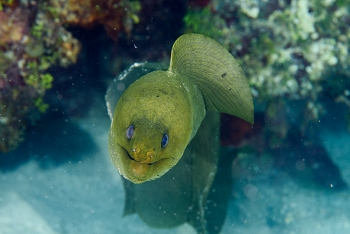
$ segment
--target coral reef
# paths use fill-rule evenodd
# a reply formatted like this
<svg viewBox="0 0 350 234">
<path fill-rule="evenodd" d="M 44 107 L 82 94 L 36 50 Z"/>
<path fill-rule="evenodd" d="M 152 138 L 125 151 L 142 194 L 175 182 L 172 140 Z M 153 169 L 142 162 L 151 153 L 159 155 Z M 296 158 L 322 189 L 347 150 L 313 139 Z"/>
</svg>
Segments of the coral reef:
<svg viewBox="0 0 350 234">
<path fill-rule="evenodd" d="M 44 113 L 49 106 L 44 100 L 44 94 L 52 87 L 54 76 L 58 76 L 52 68 L 55 65 L 66 67 L 76 62 L 81 47 L 80 42 L 64 27 L 68 26 L 90 28 L 98 25 L 102 25 L 109 37 L 116 41 L 123 33 L 130 36 L 133 24 L 139 22 L 138 13 L 140 9 L 140 2 L 136 0 L 108 0 L 103 2 L 94 0 L 51 0 L 47 1 L 39 0 L 30 1 L 8 0 L 1 0 L 0 5 L 0 112 L 0 152 L 6 152 L 15 148 L 23 139 L 23 133 L 27 125 L 35 122 L 43 111 Z M 60 83 L 64 82 L 60 76 Z M 70 79 L 69 76 L 63 79 Z"/>
<path fill-rule="evenodd" d="M 245 1 L 241 0 L 233 2 L 226 0 L 214 0 L 208 8 L 190 10 L 184 19 L 187 31 L 196 32 L 211 36 L 223 44 L 240 62 L 248 78 L 257 101 L 264 104 L 261 108 L 266 108 L 266 103 L 277 98 L 289 100 L 303 100 L 305 110 L 304 115 L 305 127 L 310 120 L 318 120 L 321 113 L 325 111 L 320 100 L 325 97 L 329 89 L 335 91 L 331 97 L 333 101 L 339 97 L 349 99 L 349 85 L 339 85 L 348 82 L 350 73 L 348 69 L 350 65 L 349 53 L 350 35 L 349 23 L 350 19 L 348 6 L 350 2 L 346 0 L 342 1 L 314 0 L 310 1 L 302 0 L 284 1 L 286 0 L 262 1 L 255 0 Z M 327 87 L 323 86 L 326 81 Z"/>
<path fill-rule="evenodd" d="M 256 113 L 260 115 L 252 129 L 246 124 L 236 119 L 222 115 L 222 132 L 221 141 L 223 146 L 240 147 L 239 154 L 245 154 L 243 146 L 253 149 L 252 157 L 263 158 L 268 158 L 278 167 L 304 180 L 311 177 L 315 183 L 326 187 L 332 184 L 339 189 L 347 186 L 343 182 L 339 171 L 323 147 L 319 139 L 317 125 L 323 115 L 330 111 L 326 103 L 341 102 L 350 109 L 350 58 L 349 54 L 350 36 L 350 24 L 349 0 L 338 1 L 334 0 L 275 0 L 271 1 L 251 0 L 247 1 L 213 0 L 208 7 L 200 8 L 196 7 L 189 10 L 184 18 L 186 31 L 199 33 L 210 36 L 225 46 L 239 61 L 250 83 L 255 101 Z M 323 171 L 330 171 L 329 175 Z"/>
<path fill-rule="evenodd" d="M 61 23 L 70 25 L 90 28 L 97 25 L 102 25 L 110 37 L 116 41 L 118 40 L 119 33 L 124 32 L 130 34 L 134 24 L 139 22 L 138 12 L 140 11 L 141 7 L 139 0 L 108 0 L 104 1 L 92 0 L 49 0 L 45 8 Z"/>
<path fill-rule="evenodd" d="M 45 92 L 52 87 L 53 76 L 46 70 L 56 64 L 64 67 L 76 62 L 78 52 L 80 48 L 80 44 L 71 34 L 52 18 L 47 15 L 37 1 L 30 1 L 30 3 L 11 4 L 13 5 L 4 4 L 2 11 L 0 11 L 0 76 L 0 152 L 6 152 L 15 148 L 23 139 L 23 132 L 27 125 L 35 121 L 41 112 L 45 112 L 48 106 L 43 100 Z"/>
</svg>

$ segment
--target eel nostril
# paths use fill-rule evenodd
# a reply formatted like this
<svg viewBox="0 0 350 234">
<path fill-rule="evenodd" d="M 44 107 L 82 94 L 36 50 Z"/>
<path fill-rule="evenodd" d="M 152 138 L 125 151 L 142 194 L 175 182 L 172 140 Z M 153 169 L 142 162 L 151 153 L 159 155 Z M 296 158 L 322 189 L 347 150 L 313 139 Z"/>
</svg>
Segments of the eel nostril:
<svg viewBox="0 0 350 234">
<path fill-rule="evenodd" d="M 135 147 L 131 150 L 136 154 L 138 154 L 140 152 L 140 148 L 136 147 Z"/>
<path fill-rule="evenodd" d="M 154 155 L 154 151 L 150 151 L 148 153 L 147 151 L 147 156 L 151 161 L 153 159 Z"/>
</svg>

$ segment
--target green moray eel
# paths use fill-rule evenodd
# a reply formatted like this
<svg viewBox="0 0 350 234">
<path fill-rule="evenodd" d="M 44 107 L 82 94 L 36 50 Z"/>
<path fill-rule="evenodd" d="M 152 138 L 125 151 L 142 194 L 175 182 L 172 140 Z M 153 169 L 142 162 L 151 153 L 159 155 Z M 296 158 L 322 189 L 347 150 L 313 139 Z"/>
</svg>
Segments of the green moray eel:
<svg viewBox="0 0 350 234">
<path fill-rule="evenodd" d="M 122 176 L 126 195 L 125 200 L 124 215 L 137 213 L 147 225 L 159 228 L 169 228 L 188 223 L 194 227 L 198 233 L 209 234 L 219 233 L 225 219 L 227 206 L 231 191 L 231 166 L 232 154 L 219 151 L 219 133 L 220 119 L 219 112 L 233 114 L 253 124 L 253 105 L 251 93 L 243 72 L 233 57 L 216 41 L 198 34 L 187 34 L 180 37 L 173 45 L 170 66 L 167 70 L 163 64 L 155 63 L 135 63 L 109 85 L 106 96 L 108 112 L 112 120 L 109 136 L 109 150 L 113 163 Z"/>
<path fill-rule="evenodd" d="M 242 70 L 231 54 L 217 42 L 207 37 L 197 34 L 185 34 L 177 39 L 172 48 L 170 65 L 167 70 L 156 70 L 144 75 L 128 86 L 121 96 L 112 97 L 114 92 L 107 93 L 107 103 L 112 120 L 109 135 L 109 151 L 113 163 L 123 177 L 136 184 L 157 179 L 166 173 L 177 164 L 183 155 L 186 148 L 196 135 L 203 120 L 209 112 L 222 112 L 237 116 L 253 124 L 253 104 L 251 92 L 248 83 Z M 117 100 L 117 106 L 113 106 Z M 116 81 L 113 86 L 117 85 Z"/>
</svg>

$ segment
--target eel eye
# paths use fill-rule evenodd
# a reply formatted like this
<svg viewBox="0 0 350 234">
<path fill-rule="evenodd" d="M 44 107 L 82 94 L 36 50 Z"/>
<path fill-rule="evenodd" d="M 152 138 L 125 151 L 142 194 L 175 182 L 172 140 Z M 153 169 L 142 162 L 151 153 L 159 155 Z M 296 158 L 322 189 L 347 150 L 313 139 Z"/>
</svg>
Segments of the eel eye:
<svg viewBox="0 0 350 234">
<path fill-rule="evenodd" d="M 127 140 L 128 138 L 130 140 L 132 137 L 134 133 L 134 126 L 132 125 L 130 125 L 127 130 L 126 133 Z"/>
<path fill-rule="evenodd" d="M 166 145 L 167 147 L 168 141 L 168 135 L 166 134 L 164 134 L 162 138 L 161 145 L 161 146 L 163 149 Z"/>
</svg>

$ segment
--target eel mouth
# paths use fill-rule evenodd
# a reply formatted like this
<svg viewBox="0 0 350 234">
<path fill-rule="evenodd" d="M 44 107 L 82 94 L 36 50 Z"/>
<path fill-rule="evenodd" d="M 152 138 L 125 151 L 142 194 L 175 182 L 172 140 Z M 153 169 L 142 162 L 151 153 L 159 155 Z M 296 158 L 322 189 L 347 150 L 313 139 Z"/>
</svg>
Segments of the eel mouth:
<svg viewBox="0 0 350 234">
<path fill-rule="evenodd" d="M 151 166 L 152 165 L 158 162 L 148 163 L 143 163 L 136 160 L 131 156 L 127 150 L 123 148 L 124 152 L 125 150 L 127 155 L 128 155 L 129 159 L 138 163 Z"/>
<path fill-rule="evenodd" d="M 113 162 L 116 166 L 121 174 L 127 179 L 136 184 L 144 183 L 144 182 L 158 178 L 168 171 L 173 163 L 174 159 L 172 158 L 164 158 L 160 159 L 155 162 L 151 163 L 146 163 L 140 162 L 134 159 L 125 148 L 118 144 L 118 153 L 115 155 L 118 155 Z"/>
</svg>

